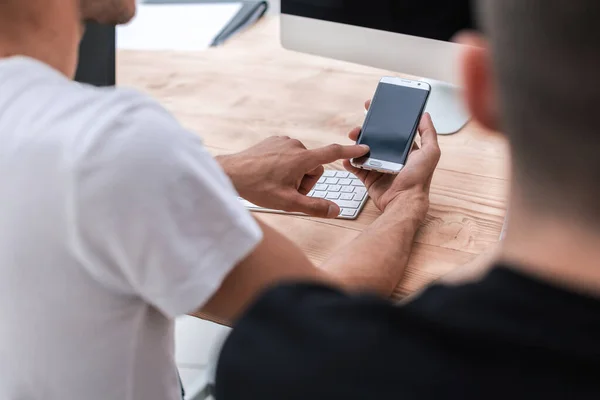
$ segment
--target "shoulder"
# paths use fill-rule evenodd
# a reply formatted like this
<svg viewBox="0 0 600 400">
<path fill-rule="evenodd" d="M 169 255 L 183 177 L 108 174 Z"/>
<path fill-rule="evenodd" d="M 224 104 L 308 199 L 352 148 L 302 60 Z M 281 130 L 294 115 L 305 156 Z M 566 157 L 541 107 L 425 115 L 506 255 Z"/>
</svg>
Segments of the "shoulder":
<svg viewBox="0 0 600 400">
<path fill-rule="evenodd" d="M 161 160 L 168 160 L 180 153 L 193 151 L 198 158 L 210 157 L 204 152 L 200 138 L 182 127 L 170 113 L 151 97 L 132 89 L 124 88 L 99 88 L 71 81 L 57 71 L 38 61 L 24 57 L 0 60 L 0 128 L 4 133 L 3 142 L 7 148 L 20 148 L 19 160 L 27 160 L 30 155 L 40 168 L 57 170 L 63 175 L 87 169 L 109 170 L 119 167 L 135 167 L 134 161 L 144 161 L 151 167 Z M 38 154 L 46 154 L 43 159 Z"/>
<path fill-rule="evenodd" d="M 39 61 L 26 57 L 14 57 L 1 61 L 0 66 L 0 85 L 2 89 L 0 101 L 6 103 L 4 108 L 17 112 L 23 116 L 35 115 L 35 121 L 42 121 L 50 124 L 45 127 L 51 129 L 62 121 L 70 122 L 77 121 L 95 122 L 89 125 L 99 126 L 104 122 L 108 122 L 128 110 L 146 108 L 168 115 L 160 105 L 150 97 L 132 89 L 126 88 L 100 88 L 72 81 L 49 66 Z M 72 125 L 81 132 L 82 126 Z M 37 125 L 32 125 L 27 129 L 35 129 Z"/>
<path fill-rule="evenodd" d="M 96 153 L 112 143 L 127 144 L 127 142 L 144 141 L 153 135 L 154 142 L 161 140 L 176 145 L 178 139 L 190 139 L 190 133 L 181 128 L 175 119 L 156 100 L 136 90 L 128 88 L 100 88 L 71 81 L 57 71 L 42 62 L 25 57 L 17 57 L 0 62 L 0 107 L 4 111 L 0 123 L 14 131 L 14 139 L 30 148 L 40 146 L 45 148 L 62 149 L 72 163 L 86 158 L 89 153 Z"/>
<path fill-rule="evenodd" d="M 181 126 L 175 118 L 154 99 L 135 90 L 123 88 L 111 89 L 102 89 L 82 86 L 75 89 L 77 102 L 72 104 L 73 110 L 69 118 L 71 126 L 76 128 L 71 133 L 69 143 L 74 167 L 83 168 L 95 165 L 101 165 L 107 169 L 122 168 L 129 169 L 138 166 L 150 171 L 154 168 L 165 170 L 174 166 L 174 159 L 179 159 L 186 154 L 193 154 L 196 159 L 211 158 L 204 148 L 200 137 Z"/>
<path fill-rule="evenodd" d="M 131 130 L 142 129 L 149 132 L 164 132 L 165 128 L 183 130 L 176 120 L 160 103 L 149 96 L 130 88 L 98 88 L 87 85 L 75 84 L 71 89 L 72 98 L 71 106 L 76 107 L 72 116 L 86 124 L 85 129 L 89 134 L 98 131 L 104 131 L 103 138 L 110 138 L 119 137 L 119 133 L 125 130 Z"/>
</svg>

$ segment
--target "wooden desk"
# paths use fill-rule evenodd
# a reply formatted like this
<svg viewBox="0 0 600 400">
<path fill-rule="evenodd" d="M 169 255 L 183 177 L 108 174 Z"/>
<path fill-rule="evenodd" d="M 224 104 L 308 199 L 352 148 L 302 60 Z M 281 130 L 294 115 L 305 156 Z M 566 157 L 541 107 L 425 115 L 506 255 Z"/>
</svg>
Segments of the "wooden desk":
<svg viewBox="0 0 600 400">
<path fill-rule="evenodd" d="M 157 99 L 187 127 L 203 137 L 206 145 L 215 155 L 242 150 L 272 135 L 287 135 L 300 139 L 310 148 L 337 142 L 349 144 L 346 134 L 351 128 L 363 124 L 363 102 L 372 95 L 380 77 L 390 72 L 282 50 L 278 38 L 278 18 L 264 20 L 223 47 L 195 54 L 160 52 L 121 52 L 118 56 L 118 84 L 141 89 Z M 431 208 L 427 219 L 417 237 L 405 278 L 396 291 L 397 296 L 408 294 L 468 261 L 498 239 L 505 211 L 506 180 L 508 175 L 506 146 L 502 139 L 490 136 L 471 123 L 464 130 L 453 136 L 440 137 L 442 157 L 431 188 Z M 326 220 L 265 214 L 255 214 L 261 219 L 284 232 L 302 248 L 315 263 L 319 264 L 337 249 L 352 239 L 380 214 L 370 201 L 357 221 Z"/>
</svg>

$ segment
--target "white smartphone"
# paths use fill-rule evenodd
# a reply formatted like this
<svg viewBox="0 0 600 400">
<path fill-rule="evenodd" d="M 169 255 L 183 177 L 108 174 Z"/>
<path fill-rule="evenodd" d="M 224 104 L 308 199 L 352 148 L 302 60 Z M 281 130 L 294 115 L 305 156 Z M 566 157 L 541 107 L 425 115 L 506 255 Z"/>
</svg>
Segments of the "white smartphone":
<svg viewBox="0 0 600 400">
<path fill-rule="evenodd" d="M 370 152 L 365 156 L 351 160 L 352 165 L 358 168 L 386 173 L 396 174 L 400 172 L 405 164 L 413 144 L 421 117 L 424 112 L 431 89 L 430 85 L 424 82 L 395 77 L 384 77 L 380 81 L 365 119 L 357 144 L 367 144 L 370 148 Z"/>
</svg>

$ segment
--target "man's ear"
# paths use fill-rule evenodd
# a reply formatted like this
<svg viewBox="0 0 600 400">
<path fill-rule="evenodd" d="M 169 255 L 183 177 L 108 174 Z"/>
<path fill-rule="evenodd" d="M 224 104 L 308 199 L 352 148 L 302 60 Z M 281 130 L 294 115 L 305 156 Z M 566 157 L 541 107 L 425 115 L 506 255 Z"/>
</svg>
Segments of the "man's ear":
<svg viewBox="0 0 600 400">
<path fill-rule="evenodd" d="M 496 132 L 499 129 L 498 112 L 495 87 L 492 75 L 491 59 L 487 43 L 481 35 L 471 32 L 465 32 L 458 35 L 455 40 L 458 43 L 466 46 L 462 56 L 462 74 L 465 91 L 465 97 L 468 108 L 474 119 L 486 128 Z"/>
</svg>

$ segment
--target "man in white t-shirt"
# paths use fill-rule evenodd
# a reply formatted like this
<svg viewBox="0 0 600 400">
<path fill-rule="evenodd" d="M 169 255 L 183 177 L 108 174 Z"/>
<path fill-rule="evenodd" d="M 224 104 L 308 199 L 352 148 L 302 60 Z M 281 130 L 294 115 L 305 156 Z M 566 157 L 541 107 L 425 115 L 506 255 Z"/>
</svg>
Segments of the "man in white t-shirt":
<svg viewBox="0 0 600 400">
<path fill-rule="evenodd" d="M 237 192 L 257 204 L 334 218 L 340 210 L 330 201 L 305 197 L 323 171 L 323 164 L 362 155 L 369 150 L 360 146 L 329 146 L 308 151 L 299 141 L 283 137 L 271 138 L 244 152 L 213 160 L 197 135 L 184 130 L 170 114 L 147 96 L 125 89 L 99 89 L 72 82 L 84 19 L 108 23 L 124 23 L 133 16 L 136 0 L 1 0 L 0 13 L 0 399 L 177 399 L 180 393 L 174 360 L 173 319 L 181 314 L 199 314 L 230 323 L 264 287 L 289 279 L 326 281 L 347 290 L 366 290 L 389 295 L 401 277 L 417 227 L 427 211 L 429 184 L 440 154 L 431 120 L 426 116 L 421 126 L 422 149 L 412 154 L 409 167 L 396 179 L 378 174 L 362 175 L 383 212 L 375 223 L 318 269 L 296 246 L 268 226 L 254 220 L 236 199 Z"/>
</svg>

